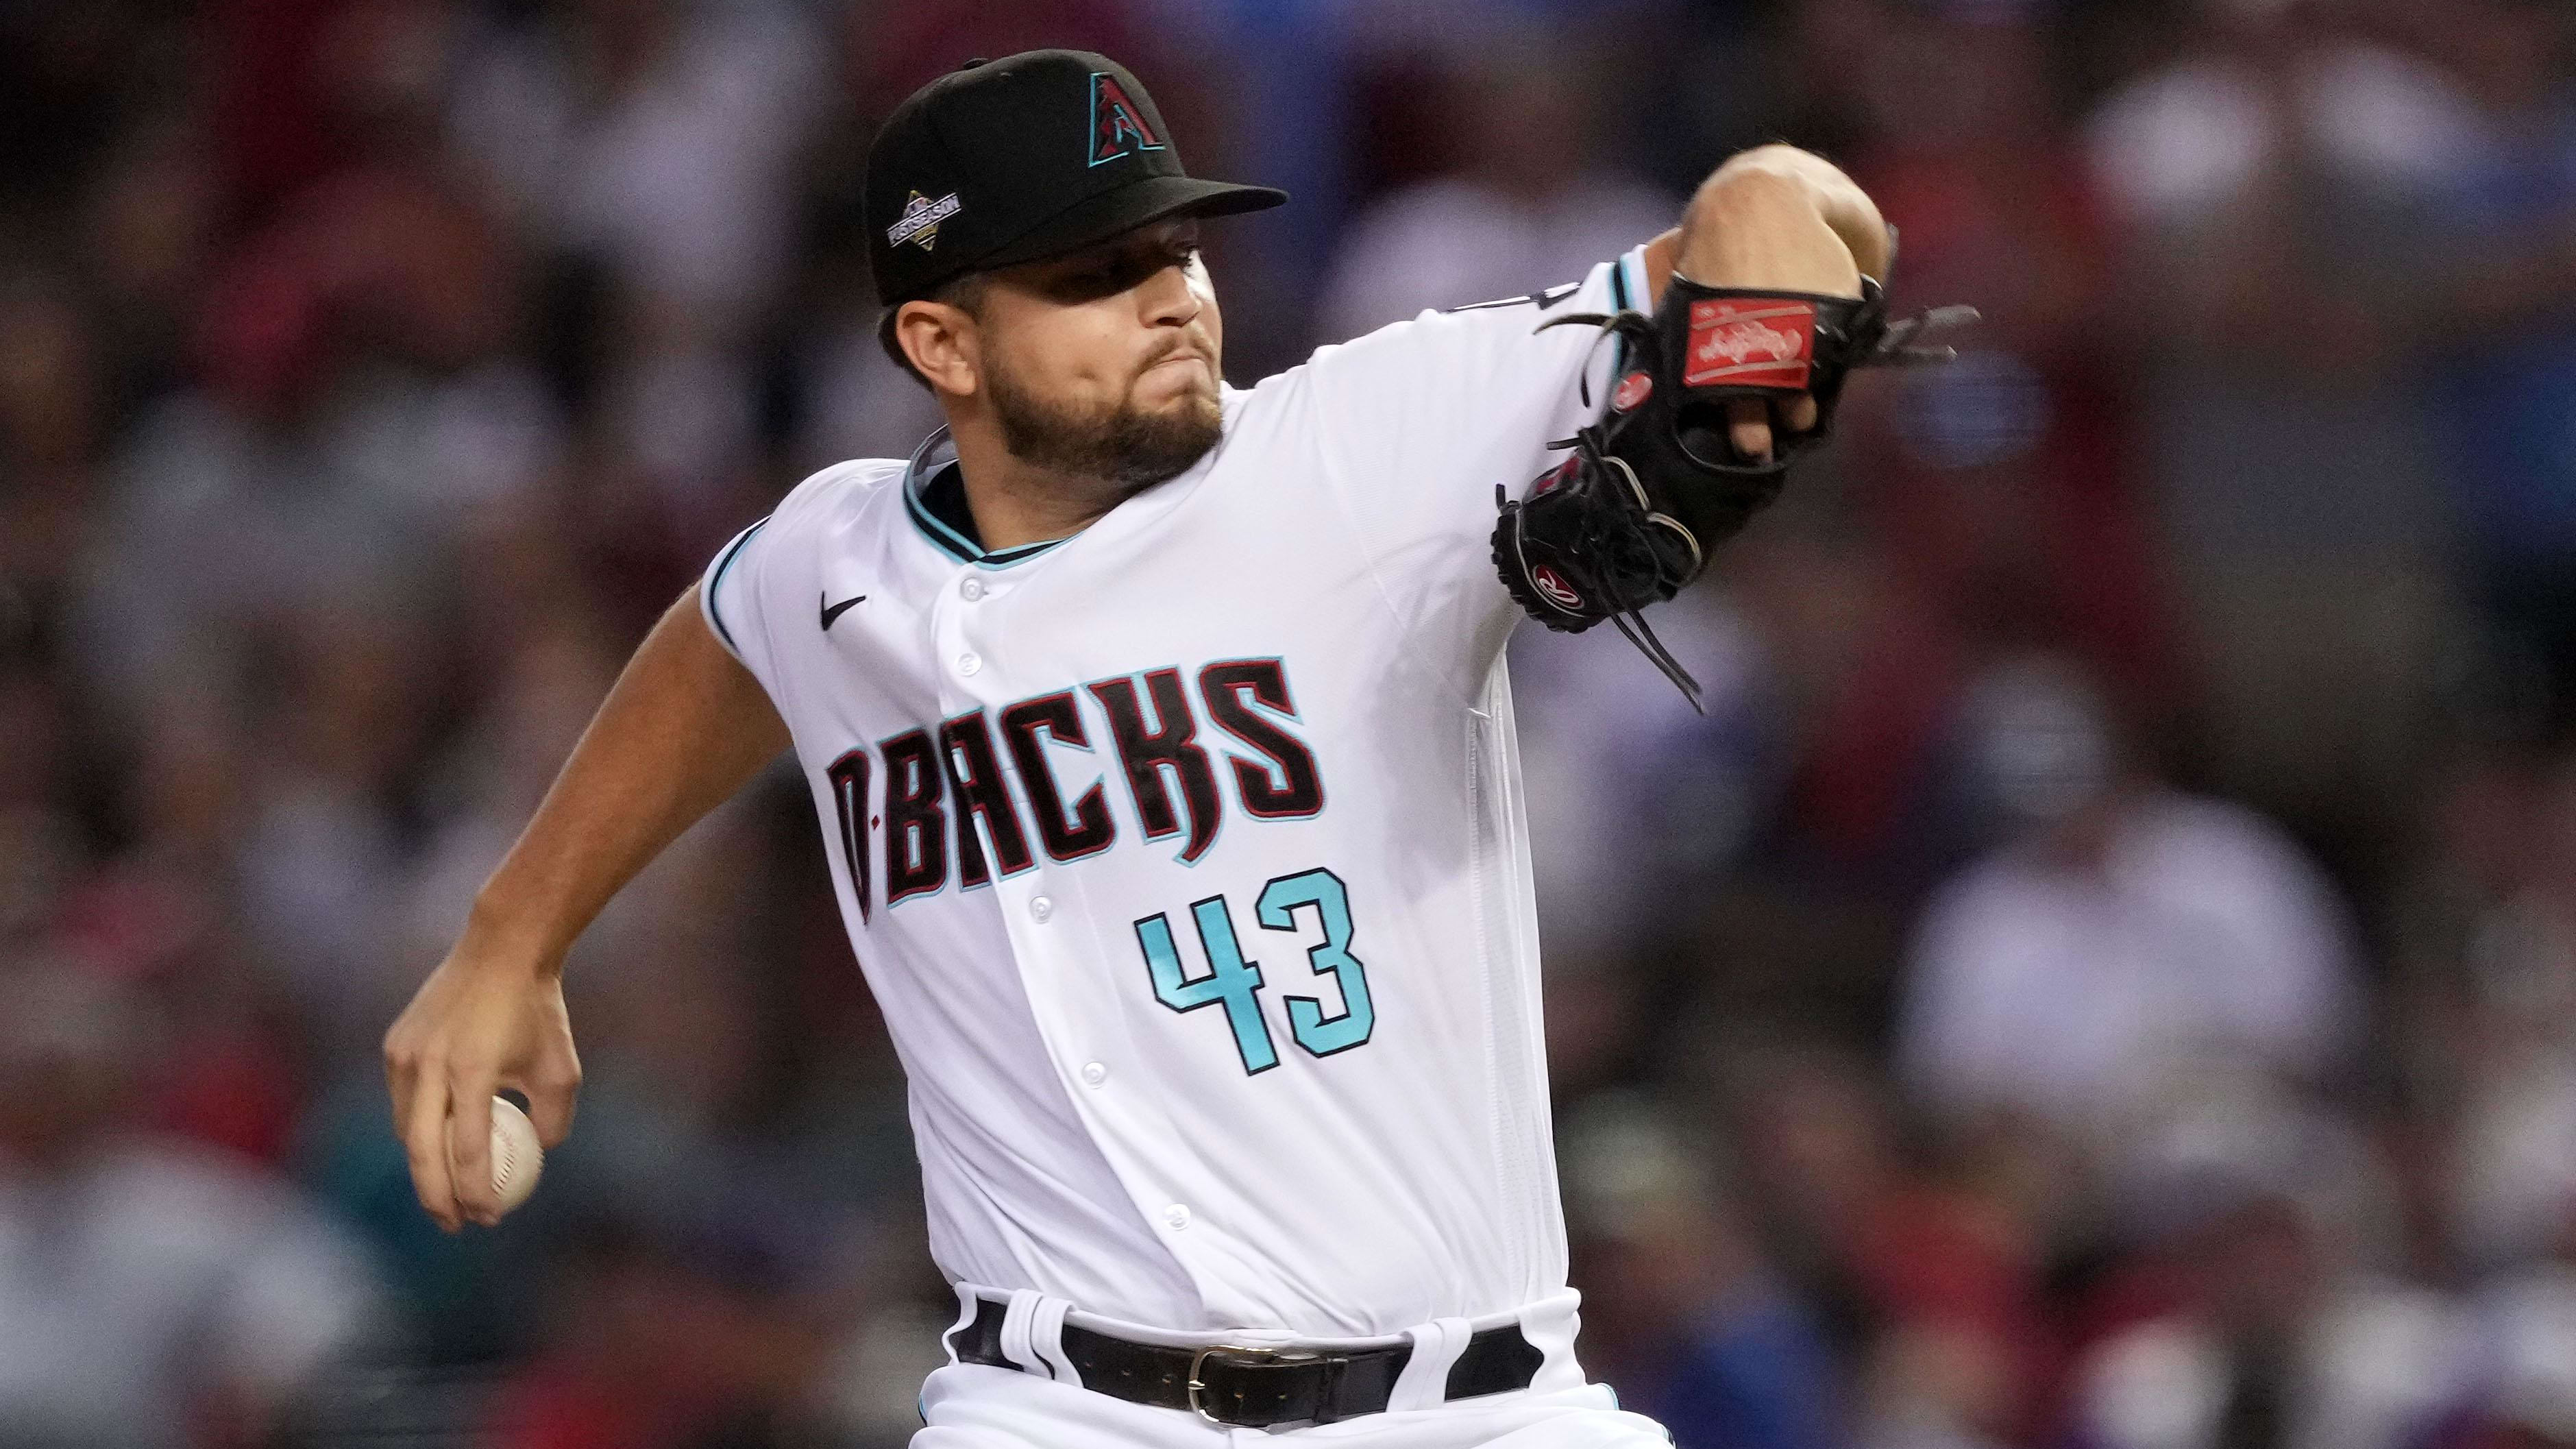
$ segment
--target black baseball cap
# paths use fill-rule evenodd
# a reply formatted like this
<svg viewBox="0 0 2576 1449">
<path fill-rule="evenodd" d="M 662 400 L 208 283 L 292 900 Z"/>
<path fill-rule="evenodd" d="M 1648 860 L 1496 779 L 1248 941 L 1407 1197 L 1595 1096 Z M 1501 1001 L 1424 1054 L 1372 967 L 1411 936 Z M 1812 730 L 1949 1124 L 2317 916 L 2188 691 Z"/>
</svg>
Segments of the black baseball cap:
<svg viewBox="0 0 2576 1449">
<path fill-rule="evenodd" d="M 1047 48 L 968 64 L 923 86 L 896 108 L 870 146 L 864 194 L 871 267 L 878 297 L 887 308 L 923 297 L 960 275 L 1070 253 L 1164 217 L 1224 215 L 1266 209 L 1288 200 L 1280 190 L 1189 177 L 1148 93 L 1127 69 L 1094 52 Z"/>
</svg>

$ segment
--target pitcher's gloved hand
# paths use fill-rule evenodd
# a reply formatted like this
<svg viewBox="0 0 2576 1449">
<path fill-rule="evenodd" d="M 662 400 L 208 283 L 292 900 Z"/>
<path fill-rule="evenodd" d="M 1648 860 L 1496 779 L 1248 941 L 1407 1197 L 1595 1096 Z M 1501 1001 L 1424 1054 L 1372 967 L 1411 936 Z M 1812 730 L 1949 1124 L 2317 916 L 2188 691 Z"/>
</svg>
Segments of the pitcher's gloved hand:
<svg viewBox="0 0 2576 1449">
<path fill-rule="evenodd" d="M 1714 550 L 1776 496 L 1788 467 L 1827 435 L 1844 380 L 1855 367 L 1951 360 L 1953 350 L 1929 340 L 1935 333 L 1976 319 L 1974 308 L 1952 306 L 1891 323 L 1879 282 L 1863 277 L 1859 298 L 1704 287 L 1675 272 L 1653 317 L 1634 311 L 1557 318 L 1540 325 L 1589 324 L 1624 343 L 1619 375 L 1602 416 L 1563 444 L 1572 454 L 1539 480 L 1523 502 L 1498 495 L 1500 514 L 1492 539 L 1495 565 L 1515 601 L 1548 628 L 1576 633 L 1608 618 L 1696 702 L 1697 684 L 1656 640 L 1640 611 L 1669 598 L 1702 572 Z M 1765 456 L 1747 457 L 1732 441 L 1746 399 L 1766 406 L 1773 444 Z"/>
</svg>

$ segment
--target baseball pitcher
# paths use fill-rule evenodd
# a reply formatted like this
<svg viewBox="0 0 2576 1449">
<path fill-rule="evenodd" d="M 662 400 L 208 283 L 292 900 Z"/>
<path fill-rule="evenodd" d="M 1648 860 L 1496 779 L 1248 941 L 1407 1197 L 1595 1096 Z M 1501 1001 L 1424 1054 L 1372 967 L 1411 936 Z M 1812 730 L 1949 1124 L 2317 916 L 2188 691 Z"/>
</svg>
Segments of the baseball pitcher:
<svg viewBox="0 0 2576 1449">
<path fill-rule="evenodd" d="M 1524 611 L 1559 629 L 1613 620 L 1686 684 L 1640 614 L 1693 579 L 1823 429 L 1850 367 L 1931 351 L 1880 300 L 1892 240 L 1870 200 L 1830 164 L 1783 146 L 1738 155 L 1706 179 L 1677 227 L 1563 287 L 1395 324 L 1241 391 L 1221 381 L 1222 313 L 1196 243 L 1202 220 L 1281 204 L 1281 192 L 1191 178 L 1145 88 L 1106 57 L 1058 49 L 968 65 L 909 97 L 874 141 L 865 192 L 885 346 L 937 396 L 948 421 L 907 459 L 854 460 L 814 475 L 728 544 L 646 639 L 441 964 L 386 1038 L 391 1091 L 420 1201 L 444 1227 L 495 1218 L 485 1154 L 494 1088 L 522 1090 L 549 1146 L 569 1132 L 579 1072 L 557 972 L 602 904 L 684 829 L 789 746 L 811 791 L 842 917 L 906 1069 L 933 1255 L 958 1294 L 946 1365 L 925 1386 L 920 1449 L 1256 1444 L 1259 1429 L 1378 1449 L 1664 1444 L 1581 1371 L 1551 1145 L 1532 890 L 1503 644 Z"/>
</svg>

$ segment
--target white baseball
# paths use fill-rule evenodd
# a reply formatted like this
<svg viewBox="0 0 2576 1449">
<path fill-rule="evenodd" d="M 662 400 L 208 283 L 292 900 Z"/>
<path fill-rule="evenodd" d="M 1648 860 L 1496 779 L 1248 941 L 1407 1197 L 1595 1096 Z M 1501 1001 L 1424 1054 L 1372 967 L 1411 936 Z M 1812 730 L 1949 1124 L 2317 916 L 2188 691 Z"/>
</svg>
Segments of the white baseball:
<svg viewBox="0 0 2576 1449">
<path fill-rule="evenodd" d="M 543 1153 L 533 1122 L 519 1106 L 504 1097 L 492 1098 L 490 1150 L 493 1190 L 501 1213 L 507 1213 L 525 1202 L 535 1187 L 542 1169 Z"/>
</svg>

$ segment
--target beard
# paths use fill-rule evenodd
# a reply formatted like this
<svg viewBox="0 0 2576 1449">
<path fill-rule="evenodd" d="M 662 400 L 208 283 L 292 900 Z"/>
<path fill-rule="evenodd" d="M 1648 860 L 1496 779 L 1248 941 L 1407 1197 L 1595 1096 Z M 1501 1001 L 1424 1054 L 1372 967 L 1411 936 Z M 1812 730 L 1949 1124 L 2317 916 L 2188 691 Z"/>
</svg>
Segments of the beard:
<svg viewBox="0 0 2576 1449">
<path fill-rule="evenodd" d="M 1221 408 L 1213 393 L 1192 391 L 1155 412 L 1141 409 L 1130 398 L 1106 409 L 1080 409 L 1041 398 L 1022 387 L 1004 367 L 989 366 L 986 377 L 994 412 L 1010 454 L 1023 462 L 1052 472 L 1108 482 L 1124 497 L 1178 475 L 1200 460 L 1221 438 Z"/>
</svg>

